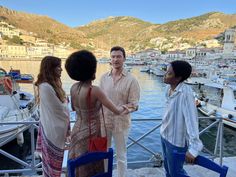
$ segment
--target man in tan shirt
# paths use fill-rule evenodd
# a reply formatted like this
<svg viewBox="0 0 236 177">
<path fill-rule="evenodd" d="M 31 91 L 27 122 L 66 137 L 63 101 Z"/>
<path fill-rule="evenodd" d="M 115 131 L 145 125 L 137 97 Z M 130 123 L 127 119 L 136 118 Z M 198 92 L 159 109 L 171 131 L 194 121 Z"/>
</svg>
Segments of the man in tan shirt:
<svg viewBox="0 0 236 177">
<path fill-rule="evenodd" d="M 125 50 L 122 47 L 116 46 L 111 48 L 110 52 L 111 60 L 112 70 L 104 74 L 101 79 L 100 85 L 106 95 L 111 99 L 114 104 L 118 106 L 125 105 L 126 111 L 127 114 L 120 115 L 116 115 L 104 107 L 104 112 L 107 130 L 108 142 L 108 146 L 111 146 L 111 138 L 113 137 L 116 149 L 117 157 L 117 161 L 118 177 L 126 177 L 127 165 L 127 151 L 126 146 L 128 138 L 129 129 L 131 124 L 131 120 L 130 113 L 138 109 L 138 103 L 140 96 L 140 88 L 138 82 L 129 72 L 125 70 L 123 66 L 126 58 Z"/>
</svg>

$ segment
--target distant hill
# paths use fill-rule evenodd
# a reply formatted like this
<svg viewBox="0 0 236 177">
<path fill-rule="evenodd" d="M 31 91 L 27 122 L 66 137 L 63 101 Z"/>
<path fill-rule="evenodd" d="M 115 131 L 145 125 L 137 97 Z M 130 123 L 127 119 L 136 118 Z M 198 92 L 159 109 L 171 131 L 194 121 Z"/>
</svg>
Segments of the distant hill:
<svg viewBox="0 0 236 177">
<path fill-rule="evenodd" d="M 108 50 L 109 50 L 110 46 L 117 45 L 121 45 L 127 48 L 134 49 L 137 44 L 140 45 L 145 45 L 145 41 L 147 37 L 146 34 L 150 35 L 152 34 L 147 32 L 152 28 L 153 24 L 141 20 L 136 18 L 124 16 L 125 17 L 110 17 L 106 19 L 102 20 L 95 21 L 85 26 L 81 27 L 77 27 L 76 29 L 85 33 L 87 36 L 95 41 L 95 46 L 99 48 L 104 48 Z M 154 25 L 157 26 L 159 25 Z"/>
<path fill-rule="evenodd" d="M 89 37 L 95 41 L 99 41 L 97 47 L 101 47 L 101 44 L 105 48 L 109 47 L 112 45 L 119 44 L 126 47 L 132 51 L 136 51 L 151 47 L 152 48 L 159 47 L 154 43 L 149 42 L 160 38 L 162 44 L 164 43 L 168 46 L 169 44 L 177 41 L 180 43 L 186 42 L 191 45 L 195 45 L 200 42 L 204 40 L 213 39 L 217 37 L 220 33 L 224 32 L 227 28 L 236 26 L 236 14 L 232 15 L 228 15 L 223 13 L 217 12 L 212 12 L 200 16 L 184 19 L 173 21 L 163 24 L 154 24 L 147 22 L 141 20 L 136 18 L 130 17 L 111 17 L 107 19 L 95 21 L 85 26 L 76 28 L 77 30 L 82 31 Z"/>
<path fill-rule="evenodd" d="M 70 43 L 75 47 L 79 47 L 84 44 L 88 43 L 86 35 L 82 32 L 74 29 L 56 21 L 46 16 L 37 15 L 20 12 L 8 9 L 1 6 L 0 7 L 0 20 L 3 20 L 16 27 L 25 30 L 29 32 L 37 33 L 39 37 L 48 40 L 48 42 L 51 42 L 56 44 L 61 42 L 65 42 Z"/>
<path fill-rule="evenodd" d="M 236 27 L 236 14 L 230 15 L 218 12 L 213 12 L 195 17 L 173 21 L 163 24 L 154 24 L 132 17 L 125 16 L 117 17 L 110 17 L 92 22 L 84 26 L 73 28 L 69 27 L 46 16 L 37 15 L 11 10 L 4 7 L 0 6 L 0 20 L 3 20 L 16 27 L 31 32 L 37 33 L 39 37 L 46 39 L 48 42 L 57 43 L 63 42 L 70 43 L 73 48 L 84 48 L 93 50 L 96 49 L 109 50 L 111 46 L 116 45 L 124 46 L 128 51 L 133 52 L 149 48 L 157 48 L 163 50 L 174 49 L 183 44 L 187 47 L 196 45 L 202 41 L 216 38 L 222 41 L 222 35 L 226 28 Z"/>
<path fill-rule="evenodd" d="M 158 27 L 157 30 L 159 32 L 170 35 L 179 35 L 183 37 L 191 37 L 197 40 L 203 40 L 217 36 L 219 33 L 224 32 L 224 30 L 230 27 L 236 26 L 236 14 L 232 15 L 227 15 L 223 13 L 217 12 L 212 12 L 203 15 L 191 18 L 169 22 Z"/>
</svg>

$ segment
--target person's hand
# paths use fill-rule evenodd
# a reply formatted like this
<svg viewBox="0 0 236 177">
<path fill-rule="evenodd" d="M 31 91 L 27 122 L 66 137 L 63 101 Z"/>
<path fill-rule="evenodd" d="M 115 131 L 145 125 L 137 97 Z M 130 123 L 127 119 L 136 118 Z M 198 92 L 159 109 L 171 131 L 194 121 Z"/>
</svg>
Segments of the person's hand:
<svg viewBox="0 0 236 177">
<path fill-rule="evenodd" d="M 136 111 L 137 111 L 138 107 L 137 105 L 136 107 L 134 103 L 129 103 L 124 105 L 123 105 L 127 110 L 128 108 L 129 113 Z"/>
<path fill-rule="evenodd" d="M 121 106 L 118 106 L 117 108 L 119 112 L 120 115 L 124 110 L 125 109 Z"/>
<path fill-rule="evenodd" d="M 187 163 L 194 164 L 195 160 L 195 158 L 191 153 L 187 151 L 186 153 L 185 160 Z"/>
<path fill-rule="evenodd" d="M 119 106 L 117 109 L 119 110 L 119 114 L 122 115 L 124 114 L 125 110 L 126 109 L 122 106 Z"/>
<path fill-rule="evenodd" d="M 122 105 L 123 111 L 121 114 L 124 115 L 130 113 L 129 109 L 126 105 Z"/>
</svg>

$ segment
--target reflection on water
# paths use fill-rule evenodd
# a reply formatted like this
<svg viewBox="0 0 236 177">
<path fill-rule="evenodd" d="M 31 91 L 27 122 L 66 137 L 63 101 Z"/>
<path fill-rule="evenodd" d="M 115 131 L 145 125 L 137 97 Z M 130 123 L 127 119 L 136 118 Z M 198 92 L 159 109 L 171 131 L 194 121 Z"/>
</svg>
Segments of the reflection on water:
<svg viewBox="0 0 236 177">
<path fill-rule="evenodd" d="M 225 127 L 224 125 L 223 146 L 223 156 L 227 157 L 228 156 L 235 156 L 236 154 L 236 129 L 234 129 L 226 125 Z M 216 139 L 218 124 L 215 126 L 208 130 L 200 137 L 203 142 L 204 146 L 205 147 L 212 152 L 214 152 L 215 142 L 216 144 Z M 213 123 L 213 120 L 202 119 L 201 121 L 200 119 L 200 130 L 201 130 Z M 199 116 L 203 116 L 200 112 L 199 115 Z M 218 148 L 218 155 L 219 153 L 219 146 Z"/>
<path fill-rule="evenodd" d="M 131 71 L 139 81 L 141 89 L 141 96 L 139 110 L 136 112 L 132 113 L 132 117 L 136 119 L 143 118 L 161 118 L 163 113 L 164 103 L 164 91 L 165 85 L 162 81 L 162 78 L 147 74 L 139 71 L 140 67 L 134 67 Z M 9 71 L 11 67 L 14 69 L 20 69 L 22 73 L 28 73 L 33 74 L 35 78 L 39 71 L 40 61 L 0 61 L 0 66 Z M 235 130 L 229 129 L 227 126 L 224 130 L 224 155 L 236 155 L 236 137 Z M 152 128 L 160 123 L 156 121 L 150 122 L 136 122 L 132 121 L 132 128 L 130 134 L 132 137 L 136 139 L 141 136 Z M 150 134 L 150 135 L 140 142 L 155 152 L 161 152 L 159 129 Z M 128 151 L 129 156 L 128 157 L 128 161 L 139 160 L 146 160 L 150 158 L 150 154 L 144 151 L 140 146 L 134 145 Z M 201 137 L 205 146 L 210 150 L 214 150 L 215 139 L 216 133 L 216 128 L 213 128 Z M 63 68 L 62 77 L 63 86 L 67 94 L 69 94 L 71 85 L 76 81 L 71 80 Z M 96 76 L 95 85 L 99 85 L 99 80 L 102 74 L 110 70 L 110 66 L 107 64 L 99 64 L 97 70 Z M 20 86 L 29 91 L 32 91 L 32 87 L 27 84 L 24 84 Z M 211 122 L 205 120 L 201 122 L 201 129 Z M 64 66 L 64 62 L 63 60 L 62 66 Z"/>
</svg>

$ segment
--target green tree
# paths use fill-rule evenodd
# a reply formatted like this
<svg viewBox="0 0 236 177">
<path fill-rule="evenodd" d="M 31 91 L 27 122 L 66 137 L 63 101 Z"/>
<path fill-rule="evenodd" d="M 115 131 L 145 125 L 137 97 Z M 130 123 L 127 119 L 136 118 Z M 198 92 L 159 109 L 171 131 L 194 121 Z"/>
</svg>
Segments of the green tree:
<svg viewBox="0 0 236 177">
<path fill-rule="evenodd" d="M 3 35 L 2 39 L 5 40 L 9 40 L 9 37 L 5 35 Z"/>
<path fill-rule="evenodd" d="M 169 51 L 166 49 L 162 49 L 161 52 L 161 54 L 165 54 Z"/>
<path fill-rule="evenodd" d="M 82 49 L 83 47 L 81 45 L 76 42 L 71 42 L 70 46 L 75 49 Z"/>
<path fill-rule="evenodd" d="M 17 44 L 22 45 L 23 43 L 22 39 L 19 38 L 19 36 L 13 36 L 13 37 L 8 39 L 8 43 L 11 44 Z"/>
</svg>

